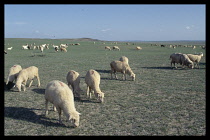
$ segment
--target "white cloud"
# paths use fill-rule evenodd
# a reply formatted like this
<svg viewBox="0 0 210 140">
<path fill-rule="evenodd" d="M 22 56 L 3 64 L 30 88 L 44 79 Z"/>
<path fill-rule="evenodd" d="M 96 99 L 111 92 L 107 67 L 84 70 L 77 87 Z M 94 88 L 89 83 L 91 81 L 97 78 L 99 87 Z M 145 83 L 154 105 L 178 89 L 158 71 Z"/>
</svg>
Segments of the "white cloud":
<svg viewBox="0 0 210 140">
<path fill-rule="evenodd" d="M 194 28 L 194 25 L 191 25 L 184 27 L 188 30 L 192 30 L 190 29 Z"/>
<path fill-rule="evenodd" d="M 112 29 L 103 29 L 100 31 L 105 32 L 110 30 Z"/>
</svg>

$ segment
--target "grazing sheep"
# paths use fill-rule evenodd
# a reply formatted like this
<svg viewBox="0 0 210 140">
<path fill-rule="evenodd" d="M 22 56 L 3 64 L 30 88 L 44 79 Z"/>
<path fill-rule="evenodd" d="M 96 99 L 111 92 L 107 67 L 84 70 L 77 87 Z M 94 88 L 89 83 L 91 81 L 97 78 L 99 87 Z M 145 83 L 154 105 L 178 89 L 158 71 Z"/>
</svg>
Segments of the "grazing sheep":
<svg viewBox="0 0 210 140">
<path fill-rule="evenodd" d="M 181 63 L 183 68 L 185 65 L 192 69 L 194 68 L 194 64 L 193 63 L 186 54 L 182 54 L 180 58 L 181 58 Z"/>
<path fill-rule="evenodd" d="M 45 115 L 48 115 L 48 102 L 52 103 L 53 105 L 54 111 L 56 111 L 57 109 L 59 116 L 59 123 L 62 123 L 61 118 L 61 111 L 63 110 L 64 115 L 66 116 L 67 120 L 72 122 L 75 128 L 79 126 L 79 118 L 80 113 L 76 111 L 76 109 L 74 103 L 74 98 L 73 94 L 71 90 L 66 84 L 62 82 L 57 80 L 52 80 L 54 81 L 49 82 L 46 87 L 45 92 Z"/>
<path fill-rule="evenodd" d="M 115 78 L 118 79 L 116 73 L 117 72 L 121 72 L 122 74 L 122 79 L 125 80 L 126 80 L 126 74 L 127 74 L 131 77 L 134 82 L 135 80 L 135 75 L 128 64 L 126 62 L 118 61 L 113 61 L 110 63 L 111 69 L 111 80 L 112 78 L 112 73 L 113 73 L 115 74 Z"/>
<path fill-rule="evenodd" d="M 23 68 L 19 65 L 15 65 L 11 67 L 9 71 L 9 75 L 7 79 L 6 85 L 11 85 L 9 84 L 13 83 L 14 80 L 15 82 L 19 73 L 22 69 Z M 10 89 L 13 87 L 8 88 Z"/>
<path fill-rule="evenodd" d="M 8 54 L 7 53 L 4 49 L 4 54 Z"/>
<path fill-rule="evenodd" d="M 111 48 L 109 46 L 105 46 L 105 51 L 106 49 L 111 51 Z"/>
<path fill-rule="evenodd" d="M 67 75 L 66 79 L 69 87 L 71 84 L 71 86 L 73 90 L 74 96 L 77 95 L 80 99 L 80 92 L 82 92 L 82 91 L 79 85 L 80 83 L 80 77 L 79 73 L 73 70 L 72 70 L 68 72 Z"/>
<path fill-rule="evenodd" d="M 175 63 L 178 63 L 176 64 L 181 63 L 181 59 L 180 58 L 182 54 L 183 53 L 174 53 L 172 54 L 171 54 L 169 59 L 171 59 L 171 69 L 172 67 L 172 63 L 173 63 L 175 68 L 177 68 L 175 65 Z"/>
<path fill-rule="evenodd" d="M 191 54 L 187 54 L 187 55 L 191 61 L 196 63 L 199 69 L 200 69 L 199 64 L 200 61 L 203 56 L 203 55 L 202 51 L 200 54 L 195 55 Z"/>
<path fill-rule="evenodd" d="M 120 51 L 120 48 L 117 46 L 113 46 L 113 50 L 117 50 Z"/>
<path fill-rule="evenodd" d="M 21 70 L 18 75 L 16 82 L 16 86 L 18 89 L 18 91 L 21 91 L 21 87 L 22 87 L 24 92 L 26 90 L 26 86 L 25 88 L 28 79 L 31 80 L 28 87 L 30 87 L 35 77 L 36 77 L 38 81 L 38 86 L 37 84 L 38 88 L 40 85 L 40 81 L 38 72 L 38 68 L 34 66 L 32 66 Z"/>
<path fill-rule="evenodd" d="M 14 65 L 10 68 L 9 72 L 9 76 L 8 76 L 6 84 L 8 84 L 8 82 L 12 82 L 17 79 L 18 74 L 22 69 L 23 68 L 19 65 Z"/>
<path fill-rule="evenodd" d="M 61 52 L 64 51 L 62 52 L 67 52 L 67 49 L 63 47 L 60 48 Z"/>
<path fill-rule="evenodd" d="M 173 63 L 175 68 L 177 68 L 175 65 L 176 62 L 178 65 L 178 63 L 182 65 L 182 66 L 186 65 L 190 68 L 193 68 L 194 66 L 192 62 L 185 54 L 179 53 L 174 53 L 170 55 L 171 63 L 171 69 L 172 67 L 172 63 Z"/>
<path fill-rule="evenodd" d="M 102 103 L 103 101 L 104 95 L 103 91 L 102 93 L 99 86 L 100 84 L 100 74 L 96 71 L 92 69 L 88 71 L 85 77 L 85 81 L 87 85 L 87 95 L 90 99 L 91 97 L 91 90 L 93 90 L 96 98 Z"/>
<path fill-rule="evenodd" d="M 142 50 L 142 49 L 139 45 L 138 47 L 137 45 L 136 50 Z"/>
<path fill-rule="evenodd" d="M 127 57 L 125 56 L 121 56 L 123 57 L 120 57 L 119 61 L 125 62 L 129 65 L 128 63 L 129 61 Z"/>
</svg>

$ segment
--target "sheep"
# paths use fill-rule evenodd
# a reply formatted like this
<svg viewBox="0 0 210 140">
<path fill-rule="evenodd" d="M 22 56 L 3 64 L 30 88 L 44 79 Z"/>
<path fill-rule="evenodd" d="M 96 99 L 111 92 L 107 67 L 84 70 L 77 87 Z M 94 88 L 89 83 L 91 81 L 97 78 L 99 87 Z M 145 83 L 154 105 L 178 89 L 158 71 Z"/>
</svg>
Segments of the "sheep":
<svg viewBox="0 0 210 140">
<path fill-rule="evenodd" d="M 186 54 L 178 53 L 175 53 L 171 54 L 169 59 L 171 59 L 171 69 L 172 67 L 172 63 L 173 63 L 175 68 L 177 68 L 175 65 L 175 63 L 179 64 L 178 63 L 182 65 L 182 66 L 186 65 L 191 68 L 195 67 L 194 66 L 192 62 L 188 57 L 189 56 L 184 55 Z"/>
<path fill-rule="evenodd" d="M 38 84 L 37 86 L 39 87 L 40 85 L 40 81 L 38 72 L 38 68 L 34 66 L 30 66 L 30 67 L 23 69 L 19 72 L 16 82 L 15 86 L 17 87 L 19 92 L 21 91 L 21 87 L 22 87 L 24 92 L 26 90 L 26 86 L 25 88 L 28 79 L 31 80 L 28 87 L 30 87 L 35 77 L 37 78 Z"/>
<path fill-rule="evenodd" d="M 113 50 L 117 50 L 120 51 L 120 48 L 117 46 L 113 46 Z"/>
<path fill-rule="evenodd" d="M 104 100 L 104 94 L 100 89 L 99 84 L 100 86 L 100 74 L 96 71 L 92 69 L 90 69 L 86 74 L 85 78 L 85 82 L 87 85 L 87 95 L 90 99 L 91 97 L 91 90 L 93 90 L 96 98 L 102 103 Z"/>
<path fill-rule="evenodd" d="M 17 79 L 18 74 L 22 69 L 23 68 L 19 65 L 14 65 L 10 68 L 9 72 L 9 76 L 8 76 L 6 84 L 8 84 L 8 82 L 12 82 Z"/>
<path fill-rule="evenodd" d="M 187 55 L 192 62 L 195 62 L 199 69 L 200 69 L 199 64 L 200 61 L 203 56 L 203 55 L 202 51 L 200 54 L 195 55 L 191 54 L 187 54 Z"/>
<path fill-rule="evenodd" d="M 180 58 L 181 60 L 182 67 L 186 66 L 185 65 L 192 69 L 194 68 L 194 64 L 193 63 L 186 54 L 182 54 Z"/>
<path fill-rule="evenodd" d="M 10 68 L 9 73 L 9 75 L 7 79 L 6 86 L 7 84 L 9 88 L 7 89 L 11 89 L 13 87 L 9 87 L 10 84 L 14 82 L 12 81 L 16 81 L 17 77 L 19 73 L 22 69 L 23 68 L 19 65 L 14 65 Z"/>
<path fill-rule="evenodd" d="M 136 50 L 142 50 L 142 49 L 139 45 L 138 47 L 137 45 Z"/>
<path fill-rule="evenodd" d="M 72 91 L 66 84 L 62 82 L 57 80 L 52 80 L 54 81 L 49 82 L 46 87 L 45 92 L 45 114 L 47 117 L 48 113 L 48 102 L 52 103 L 53 105 L 54 111 L 56 111 L 57 109 L 59 116 L 59 123 L 63 124 L 62 123 L 61 118 L 61 112 L 63 109 L 63 112 L 66 117 L 68 121 L 73 122 L 74 127 L 78 127 L 79 125 L 79 118 L 80 113 L 76 111 L 76 109 L 74 103 L 74 97 Z"/>
<path fill-rule="evenodd" d="M 28 44 L 26 45 L 22 45 L 22 49 L 28 49 L 29 45 Z"/>
<path fill-rule="evenodd" d="M 127 74 L 131 77 L 134 82 L 135 80 L 135 75 L 128 64 L 126 62 L 118 61 L 113 61 L 110 63 L 111 69 L 111 80 L 112 78 L 112 73 L 113 73 L 115 74 L 115 78 L 118 79 L 116 73 L 117 72 L 121 72 L 122 74 L 122 79 L 125 80 L 126 80 L 126 74 Z"/>
<path fill-rule="evenodd" d="M 57 46 L 53 45 L 53 47 L 55 50 L 55 52 L 59 52 L 58 51 L 59 46 Z"/>
<path fill-rule="evenodd" d="M 68 86 L 72 85 L 71 86 L 73 90 L 74 96 L 77 95 L 79 98 L 80 100 L 80 92 L 82 92 L 82 91 L 79 85 L 80 83 L 80 77 L 79 73 L 73 70 L 72 70 L 68 72 L 66 78 L 68 85 Z"/>
<path fill-rule="evenodd" d="M 119 61 L 125 62 L 129 65 L 128 63 L 129 61 L 127 57 L 125 56 L 121 56 L 123 57 L 120 57 Z"/>
<path fill-rule="evenodd" d="M 4 49 L 4 54 L 8 54 L 7 53 Z"/>
<path fill-rule="evenodd" d="M 60 48 L 61 52 L 64 51 L 62 52 L 67 52 L 67 49 L 63 47 Z"/>
<path fill-rule="evenodd" d="M 11 48 L 7 48 L 7 50 L 12 50 L 13 47 L 9 47 Z"/>
<path fill-rule="evenodd" d="M 105 46 L 105 51 L 106 49 L 111 51 L 111 48 L 109 46 Z"/>
</svg>

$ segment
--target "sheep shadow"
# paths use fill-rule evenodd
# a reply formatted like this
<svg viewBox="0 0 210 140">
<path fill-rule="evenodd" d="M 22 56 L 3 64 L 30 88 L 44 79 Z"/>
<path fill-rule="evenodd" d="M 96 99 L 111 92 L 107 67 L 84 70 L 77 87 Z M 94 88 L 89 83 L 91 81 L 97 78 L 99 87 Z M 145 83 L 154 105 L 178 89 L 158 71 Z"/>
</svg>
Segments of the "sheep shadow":
<svg viewBox="0 0 210 140">
<path fill-rule="evenodd" d="M 150 69 L 156 69 L 169 70 L 173 70 L 173 68 L 169 67 L 143 67 L 141 68 Z"/>
<path fill-rule="evenodd" d="M 37 93 L 40 94 L 45 94 L 45 89 L 41 88 L 36 88 L 32 89 L 32 91 Z"/>
<path fill-rule="evenodd" d="M 67 126 L 64 124 L 57 123 L 59 122 L 57 121 L 56 123 L 51 121 L 53 120 L 44 116 L 46 115 L 38 115 L 33 111 L 38 109 L 29 108 L 19 107 L 5 107 L 4 110 L 4 117 L 9 118 L 31 122 L 37 124 L 41 124 L 45 126 L 62 127 L 74 128 L 72 127 L 74 126 L 70 127 L 72 126 Z"/>
<path fill-rule="evenodd" d="M 110 70 L 100 70 L 96 69 L 97 72 L 102 73 L 110 73 L 112 71 Z"/>
</svg>

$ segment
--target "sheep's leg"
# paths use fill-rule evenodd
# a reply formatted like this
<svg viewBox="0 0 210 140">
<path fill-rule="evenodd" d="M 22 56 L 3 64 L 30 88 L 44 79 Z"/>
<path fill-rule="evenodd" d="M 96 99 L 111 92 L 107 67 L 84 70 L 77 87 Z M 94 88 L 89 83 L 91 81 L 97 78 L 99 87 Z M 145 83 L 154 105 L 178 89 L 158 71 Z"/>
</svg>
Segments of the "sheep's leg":
<svg viewBox="0 0 210 140">
<path fill-rule="evenodd" d="M 91 87 L 87 86 L 87 97 L 90 98 L 91 94 L 90 96 L 91 92 L 90 94 L 90 88 Z"/>
<path fill-rule="evenodd" d="M 23 84 L 21 84 L 21 88 L 23 89 L 24 92 L 26 90 L 26 86 Z"/>
<path fill-rule="evenodd" d="M 91 90 L 92 90 L 89 86 L 89 98 L 91 99 L 92 98 L 91 95 Z"/>
<path fill-rule="evenodd" d="M 45 100 L 45 114 L 47 117 L 48 113 L 48 100 Z"/>
<path fill-rule="evenodd" d="M 57 111 L 58 109 L 59 119 L 59 123 L 62 124 L 61 117 L 61 110 L 58 106 Z"/>
<path fill-rule="evenodd" d="M 40 80 L 39 75 L 36 76 L 38 83 L 37 87 L 38 86 L 39 88 L 40 84 Z"/>
<path fill-rule="evenodd" d="M 28 87 L 31 87 L 32 84 L 34 79 L 31 79 L 31 80 Z"/>
</svg>

